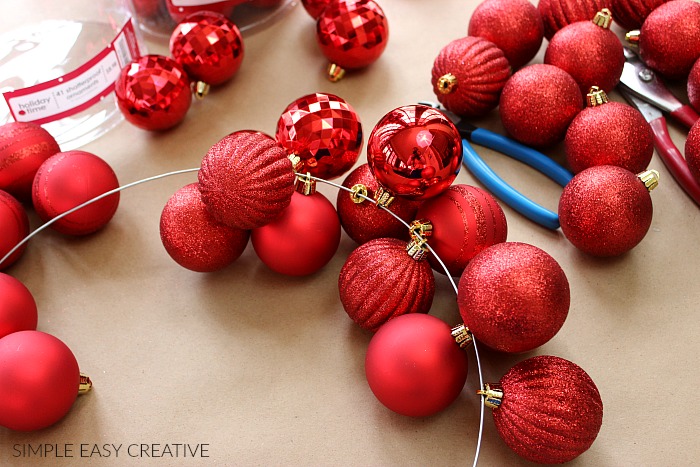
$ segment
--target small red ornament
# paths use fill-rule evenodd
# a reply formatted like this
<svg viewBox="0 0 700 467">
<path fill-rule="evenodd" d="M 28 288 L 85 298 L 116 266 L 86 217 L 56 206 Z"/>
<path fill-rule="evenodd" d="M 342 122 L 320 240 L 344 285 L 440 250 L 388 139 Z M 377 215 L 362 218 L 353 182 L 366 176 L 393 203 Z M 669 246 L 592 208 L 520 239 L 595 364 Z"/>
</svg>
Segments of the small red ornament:
<svg viewBox="0 0 700 467">
<path fill-rule="evenodd" d="M 603 405 L 598 389 L 588 374 L 576 364 L 556 356 L 538 356 L 528 359 L 511 368 L 500 380 L 498 389 L 502 390 L 502 399 L 492 412 L 497 431 L 506 444 L 520 456 L 530 461 L 545 464 L 558 464 L 570 461 L 584 452 L 592 445 L 602 425 Z"/>
<path fill-rule="evenodd" d="M 294 154 L 300 157 L 304 165 L 297 171 L 326 179 L 336 178 L 351 169 L 357 160 L 362 147 L 363 132 L 359 117 L 353 108 L 343 99 L 332 94 L 314 93 L 300 98 L 289 104 L 282 113 L 277 123 L 276 140 L 290 155 Z"/>
<path fill-rule="evenodd" d="M 249 0 L 234 0 L 216 1 L 198 0 L 194 2 L 189 2 L 174 0 L 164 0 L 168 11 L 175 23 L 179 23 L 188 16 L 195 13 L 204 11 L 217 13 L 227 17 L 231 15 L 236 6 Z"/>
<path fill-rule="evenodd" d="M 0 189 L 0 260 L 22 240 L 29 234 L 29 220 L 26 212 L 20 203 L 13 197 Z M 17 250 L 6 260 L 0 263 L 0 270 L 3 270 L 15 263 L 22 255 L 26 248 L 26 244 Z"/>
<path fill-rule="evenodd" d="M 15 332 L 36 329 L 38 317 L 36 303 L 30 291 L 18 280 L 13 277 L 3 273 L 0 273 L 0 304 L 0 339 Z"/>
<path fill-rule="evenodd" d="M 340 273 L 338 284 L 341 303 L 352 320 L 365 330 L 375 331 L 386 322 L 398 316 L 411 313 L 427 313 L 432 305 L 435 289 L 434 275 L 427 261 L 412 258 L 407 251 L 406 242 L 392 238 L 381 238 L 372 240 L 360 246 L 349 255 Z"/>
<path fill-rule="evenodd" d="M 323 11 L 333 0 L 302 0 L 302 4 L 307 13 L 314 19 L 318 19 Z"/>
<path fill-rule="evenodd" d="M 501 91 L 511 74 L 510 67 L 502 51 L 493 43 L 479 37 L 465 37 L 451 42 L 441 50 L 434 62 L 432 70 L 432 81 L 433 91 L 445 108 L 459 115 L 472 117 L 485 115 L 497 106 Z"/>
<path fill-rule="evenodd" d="M 652 171 L 637 176 L 622 168 L 611 166 L 596 166 L 585 170 L 576 175 L 564 189 L 559 202 L 559 214 L 561 227 L 564 234 L 577 248 L 591 255 L 604 257 L 621 255 L 636 246 L 645 236 L 651 224 L 653 209 L 649 191 L 656 186 L 658 175 L 650 176 Z M 645 181 L 649 175 L 649 189 L 640 178 L 644 174 Z"/>
<path fill-rule="evenodd" d="M 692 68 L 688 77 L 687 90 L 688 97 L 690 104 L 694 107 L 696 111 L 700 111 L 700 56 Z"/>
<path fill-rule="evenodd" d="M 655 9 L 664 3 L 669 0 L 611 0 L 609 6 L 612 12 L 615 22 L 621 26 L 627 31 L 635 29 L 639 29 L 649 14 Z"/>
<path fill-rule="evenodd" d="M 34 182 L 32 197 L 35 209 L 40 218 L 45 222 L 89 200 L 119 187 L 119 183 L 113 170 L 105 161 L 93 154 L 84 151 L 74 150 L 56 154 L 44 162 L 37 172 Z M 51 225 L 54 230 L 69 235 L 85 235 L 93 233 L 105 226 L 113 217 L 118 207 L 120 196 L 117 192 L 66 216 Z"/>
<path fill-rule="evenodd" d="M 529 351 L 546 343 L 559 331 L 567 317 L 570 304 L 570 289 L 565 273 L 554 258 L 539 248 L 525 243 L 509 242 L 498 244 L 488 248 L 472 259 L 460 279 L 458 290 L 458 304 L 464 323 L 478 341 L 498 351 L 513 353 Z"/>
<path fill-rule="evenodd" d="M 568 25 L 578 21 L 587 21 L 592 20 L 597 12 L 608 5 L 608 0 L 540 0 L 537 7 L 541 15 L 544 26 L 544 35 L 549 41 L 557 31 Z"/>
<path fill-rule="evenodd" d="M 423 200 L 436 196 L 444 191 L 452 184 L 460 169 L 462 154 L 462 142 L 458 131 L 450 120 L 442 113 L 434 108 L 423 105 L 407 105 L 395 109 L 388 113 L 377 123 L 369 137 L 367 154 L 369 166 L 380 185 L 394 194 L 416 200 Z"/>
<path fill-rule="evenodd" d="M 138 127 L 147 130 L 163 130 L 171 128 L 183 120 L 190 106 L 192 98 L 190 87 L 190 81 L 185 72 L 178 63 L 167 57 L 156 55 L 145 55 L 126 65 L 122 70 L 115 84 L 115 93 L 118 106 L 126 120 Z"/>
<path fill-rule="evenodd" d="M 0 426 L 19 431 L 34 431 L 53 425 L 66 415 L 77 397 L 80 383 L 80 374 L 77 361 L 68 347 L 57 338 L 41 332 L 28 330 L 13 333 L 0 339 Z"/>
<path fill-rule="evenodd" d="M 397 317 L 380 328 L 370 341 L 365 360 L 365 372 L 370 388 L 379 401 L 389 409 L 402 415 L 417 417 L 430 416 L 446 408 L 457 398 L 465 384 L 468 371 L 468 361 L 466 353 L 459 347 L 452 336 L 450 327 L 439 319 L 429 315 L 414 314 Z"/>
<path fill-rule="evenodd" d="M 696 122 L 690 130 L 687 136 L 684 152 L 687 163 L 691 173 L 700 184 L 700 123 Z"/>
<path fill-rule="evenodd" d="M 486 0 L 479 4 L 470 17 L 468 31 L 469 36 L 476 36 L 481 37 L 493 43 L 502 50 L 511 67 L 516 70 L 529 62 L 538 52 L 543 41 L 544 29 L 542 18 L 536 7 L 527 0 Z"/>
<path fill-rule="evenodd" d="M 284 210 L 279 218 L 264 226 L 253 230 L 251 236 L 251 241 L 255 251 L 264 264 L 277 273 L 293 276 L 305 276 L 315 273 L 327 264 L 336 252 L 340 242 L 341 230 L 337 214 L 329 200 L 319 192 L 307 195 L 294 192 L 289 206 Z"/>
<path fill-rule="evenodd" d="M 499 112 L 504 127 L 513 138 L 527 145 L 542 147 L 550 146 L 564 139 L 566 130 L 573 119 L 582 109 L 583 101 L 578 84 L 568 73 L 554 66 L 545 64 L 534 64 L 526 67 L 515 73 L 506 84 L 501 95 Z"/>
<path fill-rule="evenodd" d="M 217 221 L 238 229 L 249 230 L 265 225 L 280 216 L 282 212 L 290 203 L 294 189 L 294 174 L 292 166 L 284 151 L 271 137 L 259 132 L 245 130 L 229 134 L 211 147 L 203 159 L 199 173 L 199 188 L 203 200 L 209 211 Z"/>
</svg>

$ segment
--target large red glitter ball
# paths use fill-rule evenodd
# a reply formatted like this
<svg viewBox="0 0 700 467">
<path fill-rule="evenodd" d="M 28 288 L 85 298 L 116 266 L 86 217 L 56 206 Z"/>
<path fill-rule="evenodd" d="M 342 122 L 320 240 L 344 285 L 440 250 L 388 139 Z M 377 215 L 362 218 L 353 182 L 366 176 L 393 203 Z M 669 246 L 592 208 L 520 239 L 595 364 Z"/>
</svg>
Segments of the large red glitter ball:
<svg viewBox="0 0 700 467">
<path fill-rule="evenodd" d="M 294 191 L 289 207 L 284 210 L 279 218 L 264 226 L 253 230 L 251 236 L 251 241 L 256 253 L 263 263 L 275 272 L 292 276 L 304 276 L 312 274 L 324 267 L 331 259 L 337 250 L 340 242 L 341 229 L 337 214 L 331 202 L 319 192 L 307 196 Z"/>
<path fill-rule="evenodd" d="M 542 18 L 536 7 L 527 0 L 486 0 L 479 4 L 470 17 L 468 29 L 468 35 L 481 37 L 493 43 L 502 50 L 511 67 L 517 69 L 529 62 L 537 53 L 543 41 L 544 29 Z"/>
<path fill-rule="evenodd" d="M 170 38 L 170 50 L 173 57 L 184 69 L 192 80 L 202 81 L 211 85 L 218 85 L 227 81 L 238 71 L 244 56 L 244 49 L 241 35 L 236 25 L 221 14 L 203 11 L 188 16 L 177 25 Z"/>
<path fill-rule="evenodd" d="M 277 218 L 290 203 L 294 189 L 294 175 L 292 165 L 283 149 L 270 137 L 262 133 L 245 130 L 229 134 L 211 147 L 203 159 L 199 173 L 199 188 L 204 202 L 215 219 L 230 226 L 245 230 L 250 230 L 266 224 Z"/>
<path fill-rule="evenodd" d="M 295 154 L 301 158 L 303 166 L 299 171 L 303 173 L 309 172 L 314 176 L 326 179 L 336 178 L 352 168 L 358 158 L 362 147 L 363 133 L 359 117 L 350 104 L 343 99 L 332 94 L 314 93 L 300 98 L 289 104 L 282 113 L 277 123 L 276 138 L 278 142 L 290 155 Z"/>
<path fill-rule="evenodd" d="M 13 277 L 0 272 L 0 296 L 3 298 L 0 301 L 0 339 L 15 332 L 36 329 L 38 317 L 36 303 L 30 291 L 18 280 Z"/>
<path fill-rule="evenodd" d="M 502 90 L 511 73 L 509 64 L 503 53 L 497 46 L 485 39 L 478 37 L 466 37 L 453 41 L 441 50 L 434 62 L 432 70 L 432 79 L 433 91 L 445 108 L 459 115 L 466 116 L 479 116 L 484 115 L 496 107 Z"/>
<path fill-rule="evenodd" d="M 330 4 L 332 0 L 302 0 L 302 4 L 307 13 L 313 18 L 316 19 L 320 16 L 324 9 Z"/>
<path fill-rule="evenodd" d="M 700 111 L 700 56 L 692 68 L 688 77 L 687 87 L 687 91 L 688 97 L 690 104 L 697 110 L 695 111 Z"/>
<path fill-rule="evenodd" d="M 439 319 L 429 315 L 414 314 L 401 316 L 382 326 L 372 339 L 368 347 L 365 362 L 365 372 L 370 388 L 379 401 L 389 409 L 402 415 L 417 417 L 430 416 L 446 408 L 457 398 L 465 384 L 468 371 L 468 361 L 466 352 L 460 349 L 452 336 L 450 327 Z"/>
<path fill-rule="evenodd" d="M 653 211 L 652 202 L 649 192 L 641 180 L 634 174 L 622 168 L 611 166 L 596 166 L 585 170 L 576 175 L 564 189 L 560 199 L 558 209 L 562 231 L 572 244 L 581 250 L 591 255 L 604 257 L 621 255 L 636 246 L 645 236 L 651 224 Z"/>
<path fill-rule="evenodd" d="M 526 67 L 515 73 L 506 84 L 501 95 L 499 112 L 504 127 L 513 138 L 527 145 L 542 147 L 550 146 L 564 139 L 565 133 L 570 123 L 583 107 L 583 99 L 578 85 L 571 75 L 554 66 L 545 64 L 534 64 Z"/>
<path fill-rule="evenodd" d="M 237 5 L 244 3 L 249 0 L 234 0 L 216 1 L 200 0 L 187 2 L 174 0 L 164 0 L 168 12 L 174 21 L 178 23 L 185 19 L 186 17 L 195 13 L 204 11 L 217 13 L 227 17 L 230 16 Z"/>
<path fill-rule="evenodd" d="M 374 0 L 338 0 L 329 3 L 323 10 L 317 20 L 316 37 L 322 52 L 331 62 L 343 68 L 350 69 L 361 68 L 369 65 L 378 59 L 386 47 L 389 32 L 387 20 L 381 7 Z"/>
<path fill-rule="evenodd" d="M 65 416 L 70 409 L 77 396 L 80 382 L 80 372 L 74 355 L 65 344 L 53 336 L 38 331 L 28 330 L 12 333 L 0 339 L 0 426 L 19 431 L 33 431 L 51 426 Z"/>
<path fill-rule="evenodd" d="M 113 170 L 104 160 L 93 154 L 84 151 L 74 150 L 56 154 L 43 163 L 37 172 L 33 187 L 32 198 L 35 209 L 40 218 L 45 222 L 89 200 L 119 187 L 119 182 Z M 62 218 L 51 225 L 54 230 L 69 235 L 85 235 L 95 232 L 105 226 L 113 217 L 118 207 L 120 196 L 118 192 L 82 208 Z"/>
<path fill-rule="evenodd" d="M 549 40 L 553 37 L 556 32 L 566 26 L 575 22 L 592 20 L 597 12 L 609 5 L 609 0 L 540 0 L 537 7 L 541 15 L 544 26 L 544 35 Z"/>
<path fill-rule="evenodd" d="M 475 256 L 464 271 L 458 285 L 458 304 L 463 321 L 478 341 L 498 351 L 513 353 L 529 351 L 547 342 L 559 331 L 567 317 L 570 304 L 570 290 L 567 278 L 557 261 L 541 249 L 525 243 L 509 242 L 495 245 Z"/>
<path fill-rule="evenodd" d="M 0 126 L 0 190 L 4 190 L 16 197 L 27 200 L 31 199 L 31 189 L 35 173 L 44 161 L 61 150 L 54 138 L 43 128 L 32 123 L 16 122 L 11 122 Z"/>
<path fill-rule="evenodd" d="M 126 120 L 138 127 L 147 130 L 163 130 L 171 128 L 183 120 L 191 104 L 192 96 L 189 77 L 178 63 L 167 57 L 155 55 L 145 55 L 126 65 L 122 70 L 115 84 L 115 93 L 118 106 Z"/>
<path fill-rule="evenodd" d="M 369 167 L 381 186 L 394 194 L 416 200 L 423 200 L 436 196 L 444 191 L 452 184 L 460 169 L 462 154 L 462 142 L 458 131 L 454 125 L 444 114 L 433 108 L 423 105 L 407 105 L 395 109 L 386 114 L 376 125 L 369 137 L 367 153 Z"/>
<path fill-rule="evenodd" d="M 489 246 L 506 241 L 507 233 L 507 222 L 501 207 L 493 196 L 481 189 L 466 185 L 456 185 L 451 187 L 442 194 L 423 203 L 416 215 L 417 219 L 428 220 L 433 224 L 432 234 L 428 239 L 429 244 L 435 253 L 444 262 L 452 276 L 460 276 L 466 266 L 473 257 Z M 434 256 L 430 255 L 429 260 L 434 270 L 444 274 L 444 270 Z"/>
<path fill-rule="evenodd" d="M 406 252 L 406 242 L 392 238 L 378 238 L 370 241 L 360 246 L 349 255 L 340 273 L 338 284 L 341 303 L 351 319 L 364 329 L 374 331 L 389 320 L 401 315 L 411 313 L 427 313 L 432 305 L 435 289 L 434 275 L 427 261 L 414 259 Z"/>
<path fill-rule="evenodd" d="M 20 203 L 13 197 L 0 189 L 0 260 L 22 240 L 29 234 L 29 220 L 26 212 Z M 17 250 L 6 260 L 0 263 L 0 270 L 7 268 L 16 262 L 24 252 L 26 248 L 26 244 Z"/>
<path fill-rule="evenodd" d="M 162 242 L 169 255 L 179 264 L 188 269 L 199 272 L 210 272 L 224 268 L 236 260 L 243 252 L 247 244 L 250 235 L 249 231 L 234 228 L 217 222 L 206 208 L 196 184 L 190 184 L 180 189 L 169 199 L 162 212 L 160 220 L 160 233 Z"/>
<path fill-rule="evenodd" d="M 520 456 L 530 461 L 545 464 L 558 464 L 570 461 L 584 452 L 592 445 L 602 425 L 603 405 L 598 389 L 588 374 L 576 364 L 556 356 L 538 356 L 528 359 L 511 368 L 501 379 L 499 383 L 503 391 L 501 406 L 493 410 L 493 417 L 497 431 L 506 444 Z"/>
<path fill-rule="evenodd" d="M 700 124 L 700 120 L 695 123 L 688 133 L 684 150 L 686 161 L 691 173 L 700 184 Z"/>
<path fill-rule="evenodd" d="M 655 9 L 668 0 L 611 0 L 609 6 L 612 12 L 613 19 L 626 30 L 639 29 L 649 14 Z"/>
</svg>

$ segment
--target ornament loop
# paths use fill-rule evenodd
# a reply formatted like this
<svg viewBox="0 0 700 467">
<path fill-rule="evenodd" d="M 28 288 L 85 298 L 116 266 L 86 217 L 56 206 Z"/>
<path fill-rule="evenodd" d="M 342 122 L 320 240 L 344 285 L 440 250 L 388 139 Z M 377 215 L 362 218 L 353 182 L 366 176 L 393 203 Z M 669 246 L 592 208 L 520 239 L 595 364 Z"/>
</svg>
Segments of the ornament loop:
<svg viewBox="0 0 700 467">
<path fill-rule="evenodd" d="M 591 86 L 586 96 L 588 105 L 588 107 L 593 107 L 604 104 L 608 102 L 608 97 L 604 90 L 601 89 L 597 86 Z"/>
<path fill-rule="evenodd" d="M 368 190 L 366 186 L 362 184 L 354 184 L 350 190 L 349 195 L 351 199 L 355 204 L 359 204 L 363 203 L 368 195 Z"/>
<path fill-rule="evenodd" d="M 79 395 L 83 395 L 87 393 L 92 389 L 93 385 L 92 381 L 91 381 L 90 377 L 82 373 L 80 373 L 80 379 L 78 393 Z"/>
<path fill-rule="evenodd" d="M 642 181 L 649 192 L 650 192 L 657 187 L 659 183 L 660 175 L 658 171 L 651 169 L 638 174 L 637 173 L 637 177 Z"/>
<path fill-rule="evenodd" d="M 384 190 L 381 186 L 376 190 L 374 198 L 376 202 L 377 207 L 382 206 L 380 207 L 388 208 L 393 201 L 394 201 L 395 197 L 391 195 L 388 191 Z"/>
<path fill-rule="evenodd" d="M 495 383 L 484 383 L 484 389 L 476 391 L 476 393 L 484 398 L 484 404 L 491 409 L 495 409 L 501 406 L 503 395 L 503 389 L 499 384 Z"/>
<path fill-rule="evenodd" d="M 455 88 L 458 82 L 456 76 L 451 73 L 447 73 L 439 78 L 437 82 L 437 87 L 438 91 L 442 94 L 448 94 L 452 92 Z"/>
<path fill-rule="evenodd" d="M 608 8 L 604 8 L 597 12 L 593 20 L 594 24 L 605 29 L 609 29 L 610 25 L 612 21 L 612 16 L 611 12 Z"/>
<path fill-rule="evenodd" d="M 459 324 L 452 328 L 451 333 L 452 336 L 461 349 L 465 349 L 471 346 L 473 342 L 473 338 L 471 333 L 467 327 L 463 324 Z"/>
</svg>

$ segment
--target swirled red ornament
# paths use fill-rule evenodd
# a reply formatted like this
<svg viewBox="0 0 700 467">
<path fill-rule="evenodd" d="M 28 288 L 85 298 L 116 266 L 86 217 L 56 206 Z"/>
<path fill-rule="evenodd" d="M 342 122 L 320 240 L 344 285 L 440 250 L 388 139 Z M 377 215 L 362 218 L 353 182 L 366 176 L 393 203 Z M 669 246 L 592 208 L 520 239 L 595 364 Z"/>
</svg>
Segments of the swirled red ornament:
<svg viewBox="0 0 700 467">
<path fill-rule="evenodd" d="M 611 0 L 609 7 L 611 9 L 615 22 L 627 30 L 639 29 L 649 14 L 655 9 L 669 0 Z"/>
<path fill-rule="evenodd" d="M 556 32 L 566 26 L 575 22 L 592 20 L 597 12 L 608 5 L 606 0 L 540 0 L 537 7 L 541 15 L 544 26 L 544 36 L 549 40 L 553 37 Z"/>
</svg>

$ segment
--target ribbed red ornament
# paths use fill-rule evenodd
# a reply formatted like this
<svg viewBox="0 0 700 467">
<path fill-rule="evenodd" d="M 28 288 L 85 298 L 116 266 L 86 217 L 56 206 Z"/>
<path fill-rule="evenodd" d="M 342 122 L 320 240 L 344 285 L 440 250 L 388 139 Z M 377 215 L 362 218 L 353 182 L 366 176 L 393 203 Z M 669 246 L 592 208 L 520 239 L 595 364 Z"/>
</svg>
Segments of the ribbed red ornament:
<svg viewBox="0 0 700 467">
<path fill-rule="evenodd" d="M 692 68 L 688 77 L 687 90 L 688 98 L 690 103 L 695 109 L 695 110 L 700 112 L 700 56 Z"/>
<path fill-rule="evenodd" d="M 496 107 L 502 90 L 511 73 L 509 64 L 502 51 L 494 44 L 485 39 L 478 37 L 466 37 L 453 41 L 441 50 L 434 62 L 432 70 L 432 79 L 433 91 L 445 108 L 459 115 L 471 117 L 484 115 Z"/>
<path fill-rule="evenodd" d="M 26 212 L 20 203 L 13 197 L 0 189 L 0 260 L 22 240 L 29 234 L 29 220 Z M 6 260 L 0 264 L 0 270 L 3 270 L 15 263 L 22 255 L 26 248 L 26 243 L 16 251 Z"/>
<path fill-rule="evenodd" d="M 38 317 L 36 303 L 31 293 L 23 283 L 13 277 L 3 273 L 0 273 L 0 304 L 0 339 L 15 332 L 36 329 Z"/>
<path fill-rule="evenodd" d="M 603 413 L 602 400 L 595 384 L 587 373 L 577 365 L 567 360 L 553 356 L 538 356 L 528 359 L 511 368 L 500 380 L 503 396 L 501 405 L 492 411 L 497 432 L 508 446 L 520 456 L 530 461 L 545 464 L 558 464 L 570 461 L 583 453 L 592 445 L 602 425 Z"/>
<path fill-rule="evenodd" d="M 688 133 L 684 151 L 686 160 L 691 173 L 700 184 L 700 123 L 696 122 Z"/>
<path fill-rule="evenodd" d="M 200 0 L 195 2 L 188 2 L 168 0 L 164 0 L 167 9 L 174 22 L 178 23 L 183 20 L 188 16 L 195 13 L 203 11 L 218 13 L 227 17 L 230 16 L 237 5 L 247 2 L 249 0 L 238 0 L 212 1 Z M 186 6 L 183 7 L 183 2 Z M 191 5 L 186 4 L 191 3 Z"/>
<path fill-rule="evenodd" d="M 199 188 L 204 202 L 215 219 L 232 227 L 248 230 L 262 226 L 277 218 L 289 204 L 294 190 L 294 174 L 292 166 L 285 152 L 271 137 L 259 132 L 244 130 L 227 135 L 211 147 L 203 159 L 199 173 Z"/>
<path fill-rule="evenodd" d="M 349 255 L 340 273 L 338 284 L 340 299 L 346 312 L 363 329 L 375 331 L 386 322 L 398 316 L 409 313 L 426 313 L 430 310 L 435 290 L 435 282 L 432 270 L 428 262 L 424 260 L 415 260 L 406 253 L 406 242 L 391 238 L 381 238 L 372 240 L 360 246 Z"/>
<path fill-rule="evenodd" d="M 611 9 L 615 22 L 627 30 L 639 29 L 649 14 L 655 9 L 669 0 L 610 0 L 609 7 Z"/>
<path fill-rule="evenodd" d="M 313 18 L 316 19 L 320 16 L 324 9 L 330 4 L 332 0 L 302 0 L 302 4 L 307 13 Z"/>
<path fill-rule="evenodd" d="M 540 0 L 537 7 L 541 15 L 544 25 L 544 36 L 549 40 L 553 37 L 556 32 L 566 26 L 575 22 L 592 20 L 597 12 L 609 5 L 609 0 Z"/>
</svg>

